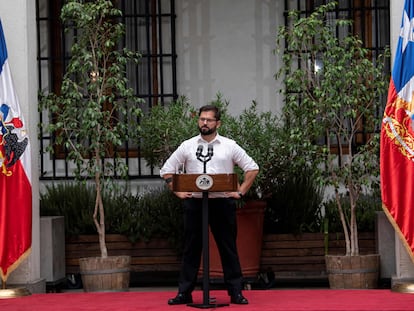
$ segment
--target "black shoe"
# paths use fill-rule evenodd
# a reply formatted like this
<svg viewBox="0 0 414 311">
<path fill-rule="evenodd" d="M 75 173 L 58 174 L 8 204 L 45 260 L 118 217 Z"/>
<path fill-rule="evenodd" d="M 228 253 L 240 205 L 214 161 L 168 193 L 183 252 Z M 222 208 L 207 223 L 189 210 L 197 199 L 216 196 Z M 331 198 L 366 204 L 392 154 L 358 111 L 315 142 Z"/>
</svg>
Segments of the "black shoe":
<svg viewBox="0 0 414 311">
<path fill-rule="evenodd" d="M 192 303 L 193 301 L 192 296 L 191 294 L 183 293 L 178 293 L 176 297 L 174 298 L 169 299 L 168 302 L 169 305 L 175 305 Z"/>
<path fill-rule="evenodd" d="M 240 293 L 239 294 L 233 295 L 231 297 L 231 303 L 236 304 L 247 304 L 249 303 L 247 299 Z"/>
</svg>

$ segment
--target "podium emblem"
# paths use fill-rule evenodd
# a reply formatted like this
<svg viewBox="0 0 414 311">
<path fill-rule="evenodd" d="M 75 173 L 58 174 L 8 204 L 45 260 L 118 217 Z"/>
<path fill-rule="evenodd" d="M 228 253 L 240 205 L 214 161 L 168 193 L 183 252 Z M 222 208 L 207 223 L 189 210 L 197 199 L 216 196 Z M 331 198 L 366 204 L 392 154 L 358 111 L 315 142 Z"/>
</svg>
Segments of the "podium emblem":
<svg viewBox="0 0 414 311">
<path fill-rule="evenodd" d="M 213 185 L 213 179 L 211 176 L 204 174 L 199 176 L 196 179 L 196 186 L 201 190 L 205 191 L 210 189 Z"/>
</svg>

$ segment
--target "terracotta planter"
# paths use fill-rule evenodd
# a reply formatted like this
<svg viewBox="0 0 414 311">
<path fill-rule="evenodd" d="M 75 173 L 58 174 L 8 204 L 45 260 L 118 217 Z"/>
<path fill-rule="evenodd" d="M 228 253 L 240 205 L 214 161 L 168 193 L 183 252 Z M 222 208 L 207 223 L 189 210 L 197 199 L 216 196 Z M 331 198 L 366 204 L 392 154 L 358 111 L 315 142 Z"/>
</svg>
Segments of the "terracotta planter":
<svg viewBox="0 0 414 311">
<path fill-rule="evenodd" d="M 96 257 L 79 258 L 79 262 L 81 275 L 83 284 L 83 288 L 85 292 L 102 291 L 128 291 L 129 287 L 131 256 L 110 256 L 106 258 Z"/>
<path fill-rule="evenodd" d="M 238 227 L 237 244 L 243 276 L 246 278 L 256 278 L 260 268 L 260 263 L 263 238 L 263 228 L 264 210 L 267 204 L 263 201 L 249 201 L 242 208 L 237 210 L 237 219 Z M 210 231 L 209 243 L 210 267 L 210 279 L 219 279 L 223 278 L 222 266 L 216 244 Z M 200 273 L 202 276 L 203 270 L 202 263 Z"/>
<path fill-rule="evenodd" d="M 335 289 L 372 289 L 378 287 L 380 257 L 377 253 L 372 255 L 347 256 L 339 255 L 329 255 L 325 256 L 327 270 L 330 288 Z"/>
</svg>

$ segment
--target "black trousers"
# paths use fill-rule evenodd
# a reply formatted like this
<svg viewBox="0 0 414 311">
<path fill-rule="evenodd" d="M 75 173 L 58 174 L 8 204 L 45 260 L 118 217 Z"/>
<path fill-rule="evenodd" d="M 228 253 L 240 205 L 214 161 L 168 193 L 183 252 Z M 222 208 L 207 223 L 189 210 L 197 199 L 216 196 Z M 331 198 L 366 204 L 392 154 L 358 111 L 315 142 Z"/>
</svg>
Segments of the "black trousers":
<svg viewBox="0 0 414 311">
<path fill-rule="evenodd" d="M 209 222 L 210 228 L 216 242 L 220 256 L 222 265 L 225 285 L 227 286 L 229 295 L 234 295 L 241 292 L 243 284 L 243 279 L 236 244 L 237 231 L 236 208 L 236 201 L 231 198 L 220 198 L 218 199 L 209 199 L 208 205 L 209 211 Z M 196 199 L 192 198 L 183 200 L 184 216 L 184 247 L 182 265 L 179 280 L 179 292 L 191 293 L 194 289 L 196 282 L 201 260 L 202 250 L 202 199 Z"/>
</svg>

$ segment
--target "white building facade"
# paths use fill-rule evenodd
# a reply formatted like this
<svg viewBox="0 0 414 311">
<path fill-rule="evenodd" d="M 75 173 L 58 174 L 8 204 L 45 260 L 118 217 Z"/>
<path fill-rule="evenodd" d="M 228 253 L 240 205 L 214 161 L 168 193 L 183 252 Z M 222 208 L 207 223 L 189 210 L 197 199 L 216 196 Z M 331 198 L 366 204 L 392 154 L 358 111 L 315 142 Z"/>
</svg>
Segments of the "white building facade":
<svg viewBox="0 0 414 311">
<path fill-rule="evenodd" d="M 253 99 L 257 102 L 261 110 L 278 113 L 283 103 L 283 98 L 278 94 L 282 84 L 273 77 L 281 65 L 280 57 L 274 54 L 276 36 L 278 27 L 284 24 L 286 3 L 299 1 L 265 0 L 173 0 L 175 16 L 174 24 L 176 64 L 168 73 L 175 75 L 176 79 L 171 87 L 177 95 L 185 95 L 194 106 L 198 107 L 212 100 L 219 91 L 230 101 L 229 109 L 231 113 L 237 114 L 250 105 Z M 39 192 L 43 172 L 50 170 L 49 163 L 43 163 L 38 136 L 39 113 L 37 100 L 39 85 L 47 85 L 47 75 L 39 73 L 39 60 L 40 50 L 48 48 L 39 44 L 38 37 L 43 28 L 39 25 L 38 12 L 49 9 L 47 0 L 15 0 L 13 1 L 0 1 L 0 14 L 6 39 L 9 57 L 9 62 L 22 111 L 30 131 L 32 160 L 33 220 L 33 237 L 31 256 L 10 276 L 9 283 L 30 285 L 32 292 L 44 291 L 44 282 L 40 273 Z M 392 52 L 398 38 L 404 0 L 389 1 L 389 14 L 390 42 Z M 151 174 L 144 169 L 143 174 Z"/>
</svg>

